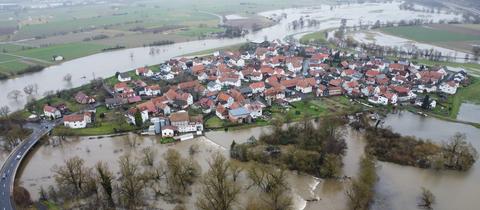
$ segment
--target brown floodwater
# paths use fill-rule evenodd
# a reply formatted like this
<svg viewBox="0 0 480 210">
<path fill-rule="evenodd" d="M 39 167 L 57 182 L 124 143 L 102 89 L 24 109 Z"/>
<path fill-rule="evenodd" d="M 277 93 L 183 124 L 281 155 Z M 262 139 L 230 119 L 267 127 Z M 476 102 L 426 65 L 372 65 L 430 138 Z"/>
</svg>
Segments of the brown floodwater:
<svg viewBox="0 0 480 210">
<path fill-rule="evenodd" d="M 190 145 L 197 144 L 201 151 L 195 155 L 194 159 L 198 161 L 204 173 L 208 169 L 207 161 L 211 154 L 218 151 L 228 157 L 228 148 L 233 140 L 239 143 L 243 143 L 252 135 L 256 137 L 269 131 L 269 127 L 258 127 L 248 129 L 226 132 L 222 131 L 208 132 L 206 136 L 189 141 L 168 145 L 157 144 L 158 137 L 137 137 L 137 143 L 135 147 L 131 147 L 125 137 L 118 137 L 98 139 L 78 138 L 68 139 L 59 146 L 41 145 L 29 156 L 19 176 L 19 183 L 30 191 L 33 199 L 38 199 L 38 193 L 41 186 L 45 188 L 54 184 L 52 169 L 55 165 L 61 165 L 66 159 L 76 156 L 83 158 L 87 166 L 92 166 L 99 161 L 106 161 L 112 171 L 118 172 L 117 160 L 121 155 L 130 154 L 134 157 L 140 158 L 142 154 L 142 149 L 148 147 L 153 148 L 156 152 L 157 161 L 162 159 L 162 155 L 168 148 L 174 148 L 187 157 Z M 291 192 L 294 203 L 295 209 L 346 209 L 344 190 L 345 180 L 325 180 L 294 172 L 289 172 L 288 181 L 291 187 Z M 347 129 L 347 141 L 350 150 L 345 157 L 344 174 L 353 177 L 358 169 L 358 161 L 363 152 L 364 145 L 360 134 Z M 171 210 L 174 206 L 152 197 L 148 199 L 150 205 Z M 244 204 L 249 197 L 255 197 L 257 191 L 250 191 L 241 195 L 237 205 Z M 192 197 L 187 197 L 185 203 L 193 210 L 195 198 L 195 192 Z M 244 173 L 240 178 L 240 182 L 245 188 L 249 183 Z M 312 203 L 304 200 L 315 198 L 320 200 Z M 198 190 L 198 183 L 192 187 L 194 192 Z M 129 136 L 134 139 L 134 134 Z"/>
<path fill-rule="evenodd" d="M 157 137 L 139 137 L 136 148 L 131 148 L 124 137 L 119 137 L 99 139 L 77 138 L 71 139 L 57 147 L 46 145 L 39 146 L 30 157 L 19 178 L 20 183 L 30 191 L 33 198 L 37 199 L 40 186 L 46 186 L 54 184 L 51 168 L 55 165 L 62 164 L 65 159 L 75 156 L 80 156 L 86 160 L 87 165 L 91 166 L 100 160 L 108 162 L 110 167 L 114 171 L 118 171 L 117 161 L 120 156 L 129 153 L 139 158 L 142 148 L 150 147 L 156 149 L 158 162 L 162 158 L 162 154 L 169 148 L 176 149 L 186 156 L 191 145 L 195 144 L 199 145 L 200 151 L 194 158 L 201 166 L 204 173 L 207 169 L 207 161 L 211 154 L 218 151 L 228 156 L 228 149 L 233 140 L 239 143 L 243 143 L 251 136 L 258 137 L 263 133 L 269 133 L 269 126 L 230 131 L 217 131 L 207 132 L 205 136 L 193 140 L 170 145 L 162 145 L 157 142 Z M 480 193 L 480 168 L 477 163 L 467 172 L 445 171 L 438 171 L 422 169 L 383 162 L 378 162 L 377 172 L 380 177 L 375 189 L 376 194 L 372 209 L 378 210 L 389 209 L 395 210 L 412 209 L 417 209 L 417 198 L 422 186 L 430 189 L 438 199 L 434 209 L 478 209 L 480 202 L 477 198 Z M 348 183 L 348 179 L 340 180 L 325 180 L 290 171 L 288 181 L 290 185 L 296 209 L 314 210 L 319 209 L 332 209 L 339 210 L 348 209 L 345 194 L 345 189 Z M 440 142 L 447 139 L 457 131 L 465 133 L 468 140 L 480 151 L 480 129 L 467 125 L 457 123 L 447 122 L 432 118 L 426 118 L 407 112 L 401 112 L 397 114 L 390 114 L 385 120 L 384 126 L 389 126 L 397 132 L 422 138 L 430 138 L 434 141 Z M 363 155 L 365 143 L 362 134 L 350 129 L 345 129 L 348 149 L 344 158 L 343 175 L 354 178 L 359 168 L 359 159 Z M 172 209 L 173 205 L 165 203 L 160 199 L 150 199 L 148 204 L 166 209 Z M 257 192 L 251 191 L 243 194 L 236 205 L 240 206 L 250 197 L 255 197 Z M 188 209 L 194 209 L 195 194 L 185 199 Z M 246 187 L 249 183 L 244 173 L 240 178 L 241 185 Z M 320 199 L 314 203 L 304 201 L 313 198 Z M 198 183 L 192 187 L 194 192 L 198 191 Z"/>
<path fill-rule="evenodd" d="M 455 209 L 470 210 L 479 209 L 480 205 L 480 167 L 478 161 L 468 172 L 446 171 L 438 171 L 398 165 L 384 162 L 380 162 L 377 172 L 380 178 L 376 188 L 376 195 L 375 202 L 372 209 L 378 210 L 389 209 L 395 210 L 408 209 L 417 209 L 418 197 L 421 191 L 421 187 L 425 187 L 432 191 L 436 198 L 436 203 L 433 209 L 448 210 Z M 436 142 L 440 143 L 447 140 L 456 132 L 460 132 L 465 133 L 469 142 L 480 152 L 480 130 L 472 126 L 463 124 L 444 121 L 433 118 L 428 118 L 413 114 L 409 112 L 400 112 L 399 114 L 389 115 L 385 121 L 385 126 L 389 126 L 395 131 L 405 135 L 416 136 L 422 138 L 428 138 Z"/>
</svg>

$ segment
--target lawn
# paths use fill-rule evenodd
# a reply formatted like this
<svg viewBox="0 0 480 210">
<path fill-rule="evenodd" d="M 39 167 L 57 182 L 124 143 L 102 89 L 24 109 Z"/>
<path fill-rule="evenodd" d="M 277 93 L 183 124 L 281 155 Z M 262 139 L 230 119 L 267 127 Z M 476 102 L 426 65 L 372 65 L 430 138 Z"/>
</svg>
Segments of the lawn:
<svg viewBox="0 0 480 210">
<path fill-rule="evenodd" d="M 165 137 L 167 138 L 163 138 L 159 139 L 159 141 L 161 144 L 165 144 L 172 143 L 176 141 L 174 138 L 170 137 Z"/>
<path fill-rule="evenodd" d="M 71 129 L 71 132 L 72 130 L 74 136 L 91 136 L 106 135 L 115 133 L 115 128 L 119 128 L 116 123 L 110 122 L 103 122 L 100 126 L 90 127 L 92 128 L 75 129 Z M 132 126 L 128 125 L 127 125 L 120 127 L 122 131 L 126 132 L 130 131 L 134 131 L 136 128 Z"/>
<path fill-rule="evenodd" d="M 102 52 L 102 49 L 107 48 L 108 46 L 96 44 L 81 42 L 83 43 L 73 43 L 57 45 L 41 48 L 36 48 L 27 50 L 19 51 L 12 53 L 13 54 L 43 60 L 49 62 L 51 61 L 53 56 L 57 55 L 64 56 L 65 60 L 69 60 L 85 56 L 96 53 Z"/>
<path fill-rule="evenodd" d="M 303 44 L 309 44 L 313 43 L 318 44 L 327 44 L 326 34 L 325 36 L 326 31 L 318 31 L 320 32 L 316 32 L 308 34 L 307 34 L 301 37 L 299 41 Z"/>
<path fill-rule="evenodd" d="M 403 26 L 401 27 L 389 27 L 380 29 L 380 31 L 384 33 L 393 35 L 420 42 L 430 43 L 441 42 L 447 42 L 468 41 L 473 41 L 480 40 L 480 37 L 472 34 L 456 33 L 445 30 L 428 27 L 420 26 Z"/>
<path fill-rule="evenodd" d="M 467 87 L 458 89 L 456 94 L 455 95 L 450 97 L 449 100 L 451 104 L 452 109 L 450 113 L 450 117 L 453 119 L 456 119 L 458 113 L 460 108 L 461 104 L 465 102 L 469 102 L 473 103 L 480 104 L 480 79 L 476 78 L 472 79 L 472 84 Z"/>
<path fill-rule="evenodd" d="M 212 128 L 210 129 L 220 128 L 224 126 L 224 122 L 219 118 L 216 116 L 212 116 L 214 117 L 210 117 L 205 123 L 206 128 Z"/>
</svg>

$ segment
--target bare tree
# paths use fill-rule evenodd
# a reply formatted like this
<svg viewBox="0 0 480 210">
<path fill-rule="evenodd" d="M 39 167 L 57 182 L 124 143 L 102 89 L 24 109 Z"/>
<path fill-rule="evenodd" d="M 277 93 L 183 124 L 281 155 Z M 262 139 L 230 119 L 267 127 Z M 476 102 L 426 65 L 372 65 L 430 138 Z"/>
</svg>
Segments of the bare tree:
<svg viewBox="0 0 480 210">
<path fill-rule="evenodd" d="M 14 101 L 18 102 L 19 98 L 23 96 L 21 91 L 19 90 L 12 90 L 12 91 L 8 93 L 7 97 L 12 100 L 16 100 Z"/>
<path fill-rule="evenodd" d="M 6 105 L 1 107 L 0 108 L 0 117 L 5 118 L 7 118 L 9 113 L 10 113 L 10 108 Z"/>
<path fill-rule="evenodd" d="M 71 196 L 76 197 L 80 195 L 86 187 L 85 186 L 91 177 L 91 169 L 84 165 L 84 160 L 76 156 L 65 161 L 65 165 L 57 167 L 56 165 L 53 169 L 54 175 L 55 180 L 58 185 L 60 189 L 67 193 L 70 193 Z"/>
<path fill-rule="evenodd" d="M 119 191 L 120 199 L 124 207 L 128 209 L 134 209 L 142 205 L 142 196 L 144 184 L 140 176 L 140 171 L 136 162 L 132 160 L 130 156 L 122 156 L 119 161 L 120 167 L 120 180 Z"/>
<path fill-rule="evenodd" d="M 63 78 L 63 80 L 67 82 L 71 82 L 72 76 L 69 72 L 68 74 L 66 74 Z"/>
<path fill-rule="evenodd" d="M 15 186 L 13 189 L 13 197 L 16 205 L 21 208 L 26 208 L 33 204 L 31 197 L 28 191 L 24 188 L 20 186 Z"/>
<path fill-rule="evenodd" d="M 240 174 L 243 170 L 243 168 L 238 161 L 232 160 L 230 161 L 230 165 L 229 169 L 232 175 L 233 180 L 235 183 L 237 179 Z"/>
<path fill-rule="evenodd" d="M 30 95 L 34 92 L 35 88 L 33 84 L 32 84 L 25 86 L 23 89 L 23 90 L 26 95 Z"/>
<path fill-rule="evenodd" d="M 146 166 L 154 167 L 154 163 L 155 151 L 149 147 L 142 149 L 143 156 L 143 160 L 142 163 Z"/>
<path fill-rule="evenodd" d="M 420 202 L 419 200 L 418 206 L 422 207 L 426 209 L 433 209 L 432 206 L 435 202 L 435 197 L 433 193 L 429 190 L 423 187 L 420 189 L 422 190 L 421 194 L 419 198 Z"/>
<path fill-rule="evenodd" d="M 261 190 L 263 194 L 260 197 L 263 202 L 268 209 L 282 210 L 286 210 L 291 209 L 292 205 L 292 198 L 288 193 L 289 187 L 286 180 L 287 175 L 285 169 L 278 169 L 268 165 L 264 165 L 256 164 L 249 169 L 248 174 L 249 177 L 252 182 L 250 186 L 255 186 Z"/>
<path fill-rule="evenodd" d="M 199 176 L 200 170 L 199 164 L 191 159 L 186 159 L 182 157 L 179 152 L 173 149 L 169 149 L 166 154 L 165 158 L 167 169 L 167 180 L 170 191 L 174 194 L 184 194 L 187 190 L 190 185 L 194 182 L 195 178 Z"/>
<path fill-rule="evenodd" d="M 478 153 L 476 149 L 471 144 L 466 141 L 466 135 L 462 133 L 457 133 L 453 136 L 452 136 L 448 142 L 444 143 L 443 148 L 445 153 L 446 161 L 446 167 L 453 168 L 459 170 L 467 170 L 475 163 L 478 158 Z"/>
<path fill-rule="evenodd" d="M 209 161 L 209 165 L 210 169 L 204 176 L 202 182 L 202 186 L 200 191 L 200 195 L 196 203 L 197 208 L 204 210 L 228 210 L 232 209 L 232 205 L 236 200 L 240 192 L 240 187 L 234 181 L 230 169 L 231 164 L 229 163 L 223 155 L 217 153 L 213 155 L 211 160 Z"/>
<path fill-rule="evenodd" d="M 115 206 L 115 204 L 113 198 L 113 188 L 112 184 L 114 177 L 112 173 L 109 169 L 107 163 L 103 162 L 98 162 L 95 166 L 96 173 L 97 177 L 98 180 L 104 195 L 104 198 L 106 202 L 106 207 L 111 208 Z"/>
</svg>

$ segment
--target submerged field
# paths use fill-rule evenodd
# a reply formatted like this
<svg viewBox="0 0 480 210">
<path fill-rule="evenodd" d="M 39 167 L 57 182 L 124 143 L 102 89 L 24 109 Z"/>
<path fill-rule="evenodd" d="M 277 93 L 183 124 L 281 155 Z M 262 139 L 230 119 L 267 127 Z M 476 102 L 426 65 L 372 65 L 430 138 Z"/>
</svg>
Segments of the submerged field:
<svg viewBox="0 0 480 210">
<path fill-rule="evenodd" d="M 55 55 L 61 55 L 67 60 L 78 58 L 100 52 L 104 49 L 118 46 L 128 48 L 145 46 L 165 42 L 182 42 L 208 38 L 225 31 L 220 25 L 222 15 L 237 14 L 247 19 L 239 21 L 234 20 L 235 24 L 241 27 L 250 27 L 254 22 L 263 27 L 270 26 L 274 22 L 256 15 L 258 12 L 292 7 L 317 5 L 325 2 L 313 0 L 302 0 L 294 2 L 286 0 L 273 1 L 267 0 L 234 0 L 230 1 L 214 0 L 208 0 L 200 2 L 193 2 L 189 0 L 179 0 L 174 2 L 146 0 L 147 1 L 112 4 L 100 3 L 53 8 L 35 9 L 16 11 L 0 10 L 0 41 L 9 44 L 0 44 L 0 75 L 3 79 L 31 71 L 26 68 L 37 66 L 48 66 L 54 64 L 51 58 Z"/>
<path fill-rule="evenodd" d="M 379 30 L 383 33 L 400 37 L 419 42 L 428 43 L 439 46 L 447 48 L 461 51 L 466 52 L 472 52 L 472 45 L 480 43 L 480 27 L 473 25 L 466 25 L 460 24 L 456 25 L 452 24 L 430 24 L 432 25 L 420 26 L 409 26 L 393 27 L 383 28 Z"/>
</svg>

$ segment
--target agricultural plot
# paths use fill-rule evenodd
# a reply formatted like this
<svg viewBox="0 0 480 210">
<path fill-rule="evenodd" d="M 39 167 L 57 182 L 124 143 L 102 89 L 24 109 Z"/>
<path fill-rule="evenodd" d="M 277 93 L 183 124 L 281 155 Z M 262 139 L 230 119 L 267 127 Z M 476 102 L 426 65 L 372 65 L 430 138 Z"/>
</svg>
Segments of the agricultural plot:
<svg viewBox="0 0 480 210">
<path fill-rule="evenodd" d="M 90 54 L 91 54 L 103 51 L 101 50 L 108 47 L 108 46 L 101 45 L 88 43 L 70 43 L 72 44 L 55 45 L 51 47 L 40 48 L 36 48 L 28 50 L 19 51 L 11 53 L 20 56 L 24 56 L 30 58 L 39 59 L 47 62 L 51 62 L 53 56 L 59 55 L 64 57 L 65 59 L 69 60 L 81 57 Z"/>
<path fill-rule="evenodd" d="M 433 24 L 426 26 L 410 26 L 394 27 L 384 28 L 380 29 L 381 32 L 392 35 L 412 40 L 419 42 L 427 43 L 451 49 L 467 52 L 472 52 L 472 45 L 476 44 L 480 44 L 480 27 L 469 25 Z"/>
</svg>

